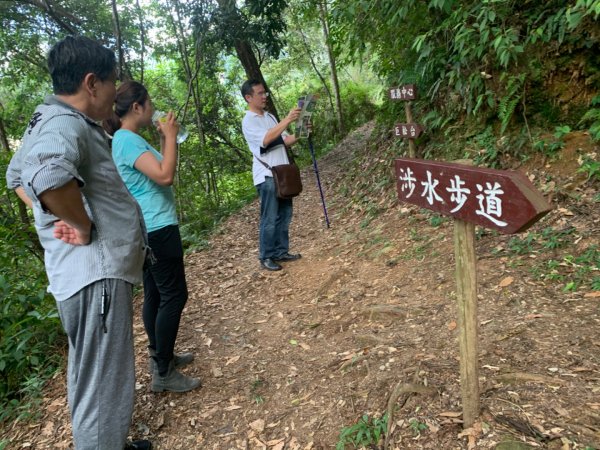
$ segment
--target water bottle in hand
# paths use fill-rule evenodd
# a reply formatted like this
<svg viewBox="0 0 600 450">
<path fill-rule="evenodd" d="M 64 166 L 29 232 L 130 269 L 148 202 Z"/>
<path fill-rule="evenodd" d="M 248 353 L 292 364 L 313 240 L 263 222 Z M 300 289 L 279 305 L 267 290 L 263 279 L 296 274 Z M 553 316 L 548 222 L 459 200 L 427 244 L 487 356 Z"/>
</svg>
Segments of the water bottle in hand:
<svg viewBox="0 0 600 450">
<path fill-rule="evenodd" d="M 188 137 L 189 133 L 184 126 L 180 124 L 178 133 L 175 141 L 179 144 L 183 143 Z M 159 121 L 166 121 L 166 112 L 156 110 L 153 114 L 152 118 L 152 122 L 156 124 Z"/>
</svg>

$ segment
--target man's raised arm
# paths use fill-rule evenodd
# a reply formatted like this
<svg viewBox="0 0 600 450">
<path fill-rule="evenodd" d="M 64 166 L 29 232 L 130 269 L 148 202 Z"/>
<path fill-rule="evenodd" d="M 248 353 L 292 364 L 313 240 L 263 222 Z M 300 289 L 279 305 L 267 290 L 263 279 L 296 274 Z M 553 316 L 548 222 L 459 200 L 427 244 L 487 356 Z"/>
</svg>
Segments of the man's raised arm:
<svg viewBox="0 0 600 450">
<path fill-rule="evenodd" d="M 293 122 L 298 118 L 302 108 L 293 108 L 285 118 L 280 121 L 277 125 L 270 129 L 268 131 L 263 139 L 263 144 L 262 146 L 266 148 L 269 144 L 280 136 L 289 126 Z M 289 144 L 286 139 L 286 145 L 291 145 L 296 142 L 295 140 Z"/>
</svg>

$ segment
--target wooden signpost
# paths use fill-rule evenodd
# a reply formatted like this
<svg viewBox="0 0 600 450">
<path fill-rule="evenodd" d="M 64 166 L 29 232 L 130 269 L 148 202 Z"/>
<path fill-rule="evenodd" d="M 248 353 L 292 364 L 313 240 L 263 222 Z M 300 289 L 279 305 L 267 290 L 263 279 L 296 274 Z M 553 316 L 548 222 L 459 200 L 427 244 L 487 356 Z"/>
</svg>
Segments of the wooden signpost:
<svg viewBox="0 0 600 450">
<path fill-rule="evenodd" d="M 392 100 L 406 100 L 404 101 L 415 100 L 417 97 L 417 92 L 416 85 L 412 84 L 408 84 L 406 85 L 397 87 L 389 89 L 389 95 Z"/>
<path fill-rule="evenodd" d="M 399 200 L 454 217 L 454 235 L 458 312 L 461 390 L 463 406 L 463 427 L 468 428 L 473 424 L 479 414 L 477 303 L 477 282 L 474 228 L 476 224 L 507 234 L 522 232 L 543 217 L 552 208 L 524 175 L 519 172 L 480 168 L 459 164 L 407 158 L 395 160 L 395 170 Z"/>
<path fill-rule="evenodd" d="M 461 164 L 403 158 L 395 161 L 398 195 L 400 200 L 472 223 L 496 230 L 504 234 L 511 234 L 524 231 L 548 212 L 551 208 L 525 175 L 515 171 L 505 171 L 467 166 Z"/>
<path fill-rule="evenodd" d="M 408 84 L 402 86 L 390 88 L 389 91 L 389 95 L 392 100 L 401 101 L 405 101 L 405 110 L 407 123 L 401 123 L 396 125 L 395 130 L 395 135 L 409 140 L 409 156 L 413 159 L 416 155 L 414 139 L 418 138 L 423 131 L 423 129 L 420 125 L 413 123 L 413 117 L 411 107 L 411 101 L 417 99 L 417 89 L 415 84 Z"/>
<path fill-rule="evenodd" d="M 399 137 L 406 138 L 410 139 L 409 143 L 414 139 L 418 138 L 422 134 L 423 130 L 421 126 L 417 124 L 411 123 L 399 123 L 395 125 L 395 135 Z"/>
</svg>

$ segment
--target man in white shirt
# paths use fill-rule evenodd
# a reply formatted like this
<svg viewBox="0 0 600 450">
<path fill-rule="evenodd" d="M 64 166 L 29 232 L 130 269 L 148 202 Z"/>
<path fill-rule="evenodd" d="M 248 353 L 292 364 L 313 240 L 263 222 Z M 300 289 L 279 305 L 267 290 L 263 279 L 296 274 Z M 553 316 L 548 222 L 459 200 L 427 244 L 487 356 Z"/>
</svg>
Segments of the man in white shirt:
<svg viewBox="0 0 600 450">
<path fill-rule="evenodd" d="M 293 208 L 291 199 L 281 199 L 277 197 L 271 171 L 265 165 L 272 166 L 289 163 L 286 147 L 295 144 L 297 139 L 294 135 L 290 135 L 285 131 L 298 117 L 302 108 L 293 108 L 281 122 L 277 122 L 274 116 L 265 110 L 269 93 L 260 81 L 251 79 L 244 82 L 241 88 L 241 92 L 248 105 L 248 110 L 242 122 L 242 128 L 244 136 L 253 155 L 253 180 L 259 194 L 261 205 L 259 236 L 259 259 L 262 267 L 268 270 L 275 271 L 283 269 L 279 262 L 293 261 L 299 259 L 301 254 L 289 254 L 289 227 L 292 217 Z"/>
</svg>

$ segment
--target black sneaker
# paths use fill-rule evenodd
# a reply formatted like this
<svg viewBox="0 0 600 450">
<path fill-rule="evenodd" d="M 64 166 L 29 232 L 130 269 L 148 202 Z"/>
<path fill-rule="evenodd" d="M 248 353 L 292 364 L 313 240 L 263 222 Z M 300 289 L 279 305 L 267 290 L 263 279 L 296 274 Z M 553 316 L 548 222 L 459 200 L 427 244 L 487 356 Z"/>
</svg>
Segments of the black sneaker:
<svg viewBox="0 0 600 450">
<path fill-rule="evenodd" d="M 270 271 L 277 271 L 282 269 L 282 266 L 276 263 L 273 259 L 269 258 L 260 261 L 261 266 L 266 269 Z"/>
<path fill-rule="evenodd" d="M 274 261 L 279 262 L 286 262 L 293 261 L 297 260 L 301 258 L 301 254 L 294 254 L 286 253 L 278 257 L 274 258 Z"/>
<path fill-rule="evenodd" d="M 124 450 L 149 450 L 153 449 L 151 441 L 147 440 L 135 440 L 137 441 L 130 442 L 126 444 Z"/>
</svg>

